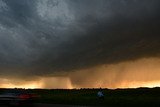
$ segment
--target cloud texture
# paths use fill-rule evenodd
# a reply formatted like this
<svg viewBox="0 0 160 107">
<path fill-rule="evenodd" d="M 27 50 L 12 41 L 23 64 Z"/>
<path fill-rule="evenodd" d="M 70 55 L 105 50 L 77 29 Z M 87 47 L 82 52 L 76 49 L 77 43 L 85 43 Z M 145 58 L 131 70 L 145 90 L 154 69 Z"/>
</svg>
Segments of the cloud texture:
<svg viewBox="0 0 160 107">
<path fill-rule="evenodd" d="M 26 75 L 29 78 L 40 76 L 40 77 L 60 75 L 68 75 L 74 71 L 88 69 L 106 64 L 115 64 L 127 61 L 137 60 L 143 58 L 156 57 L 160 57 L 160 30 L 159 32 L 160 24 L 160 1 L 158 0 L 150 1 L 152 0 L 117 0 L 91 0 L 93 1 L 85 0 L 0 0 L 0 72 L 1 77 L 10 77 L 21 78 Z"/>
</svg>

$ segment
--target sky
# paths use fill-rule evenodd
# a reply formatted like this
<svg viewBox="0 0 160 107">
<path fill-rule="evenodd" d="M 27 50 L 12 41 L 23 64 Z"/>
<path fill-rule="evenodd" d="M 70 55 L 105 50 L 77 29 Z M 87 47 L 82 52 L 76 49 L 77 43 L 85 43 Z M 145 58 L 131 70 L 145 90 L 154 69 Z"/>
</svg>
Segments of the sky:
<svg viewBox="0 0 160 107">
<path fill-rule="evenodd" d="M 106 88 L 123 88 L 146 87 L 151 87 L 160 86 L 160 29 L 159 31 L 160 25 L 160 0 L 80 0 L 0 0 L 0 81 L 1 79 L 0 87 L 15 88 L 13 87 L 32 88 L 97 88 L 101 87 Z"/>
</svg>

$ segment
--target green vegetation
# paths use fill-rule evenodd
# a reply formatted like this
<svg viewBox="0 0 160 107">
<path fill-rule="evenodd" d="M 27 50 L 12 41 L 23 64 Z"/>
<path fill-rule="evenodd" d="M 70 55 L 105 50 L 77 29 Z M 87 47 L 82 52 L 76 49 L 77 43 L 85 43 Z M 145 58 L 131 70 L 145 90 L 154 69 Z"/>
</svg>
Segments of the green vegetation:
<svg viewBox="0 0 160 107">
<path fill-rule="evenodd" d="M 105 99 L 98 99 L 97 96 L 97 91 L 98 93 L 99 89 L 74 89 L 70 90 L 64 89 L 42 89 L 26 90 L 28 91 L 36 94 L 40 96 L 36 101 L 38 102 L 45 103 L 63 104 L 80 105 L 85 105 L 104 106 L 109 106 L 111 107 L 116 106 L 120 107 L 120 106 L 124 107 L 125 106 L 129 107 L 134 106 L 151 106 L 155 107 L 156 106 L 160 106 L 160 88 L 151 88 L 153 89 L 147 88 L 139 88 L 137 89 L 117 89 L 113 90 L 107 89 L 102 89 L 102 90 L 105 95 Z M 1 92 L 5 90 L 7 89 L 1 89 Z"/>
</svg>

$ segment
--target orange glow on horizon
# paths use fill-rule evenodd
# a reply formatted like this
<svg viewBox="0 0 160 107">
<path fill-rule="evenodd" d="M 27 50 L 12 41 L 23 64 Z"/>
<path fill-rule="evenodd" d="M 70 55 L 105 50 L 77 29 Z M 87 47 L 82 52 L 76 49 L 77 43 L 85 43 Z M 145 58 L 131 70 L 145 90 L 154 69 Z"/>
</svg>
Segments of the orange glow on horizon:
<svg viewBox="0 0 160 107">
<path fill-rule="evenodd" d="M 0 84 L 0 88 L 20 88 L 31 89 L 42 88 L 53 89 L 51 88 L 56 89 L 71 89 L 73 88 L 69 79 L 70 78 L 64 77 L 46 77 L 35 81 L 29 82 L 21 82 L 20 80 L 20 84 L 15 83 L 17 82 L 14 83 L 12 80 L 8 79 L 0 78 L 1 82 Z"/>
<path fill-rule="evenodd" d="M 128 81 L 124 82 L 118 85 L 120 86 L 113 88 L 111 88 L 106 86 L 102 86 L 102 88 L 108 88 L 112 89 L 121 88 L 133 88 L 146 87 L 151 88 L 156 87 L 160 87 L 160 81 L 145 82 L 126 82 Z M 39 84 L 38 82 L 34 82 L 32 83 L 31 83 L 19 85 L 9 84 L 11 83 L 7 84 L 1 84 L 0 88 L 20 88 L 31 89 L 42 88 L 46 88 L 41 85 L 44 83 Z M 67 89 L 80 88 L 84 88 L 82 87 L 74 87 L 70 85 L 67 87 L 64 88 Z M 58 87 L 52 87 L 53 89 Z M 93 87 L 96 88 L 100 88 L 98 87 Z M 90 88 L 89 86 L 88 88 Z"/>
<path fill-rule="evenodd" d="M 42 88 L 38 85 L 40 84 L 32 83 L 30 84 L 19 85 L 9 84 L 3 84 L 2 83 L 1 88 L 22 88 L 29 89 Z"/>
<path fill-rule="evenodd" d="M 119 88 L 128 88 L 149 87 L 149 88 L 156 87 L 160 87 L 160 66 L 159 68 L 160 62 L 160 58 L 142 58 L 144 59 L 138 59 L 140 60 L 122 62 L 117 64 L 110 64 L 106 65 L 106 64 L 85 69 L 78 70 L 73 72 L 68 72 L 68 74 L 65 78 L 65 76 L 54 77 L 43 77 L 35 78 L 34 79 L 29 81 L 25 80 L 4 78 L 0 78 L 1 83 L 0 84 L 0 88 L 33 88 L 31 89 L 37 88 L 58 89 L 63 89 L 84 88 L 100 88 L 98 87 L 114 89 Z"/>
<path fill-rule="evenodd" d="M 17 81 L 14 83 L 12 80 L 4 78 L 2 78 L 0 79 L 1 81 L 0 88 L 22 88 L 29 89 L 42 88 L 42 86 L 41 82 L 37 81 L 27 82 L 21 82 L 20 80 L 19 84 L 16 84 Z"/>
<path fill-rule="evenodd" d="M 126 82 L 128 81 L 121 83 L 119 87 L 117 88 L 134 88 L 145 87 L 152 88 L 156 87 L 160 87 L 160 81 L 156 81 L 144 82 Z"/>
<path fill-rule="evenodd" d="M 63 86 L 57 87 L 49 87 L 51 88 L 47 87 L 45 87 L 41 84 L 45 84 L 42 82 L 43 83 L 35 82 L 26 84 L 25 82 L 25 84 L 17 85 L 9 83 L 3 84 L 0 85 L 0 88 L 20 88 L 29 89 L 44 88 L 45 90 L 45 88 L 49 89 L 47 88 L 52 89 L 69 89 L 78 88 L 76 89 L 83 88 L 100 88 L 98 87 L 105 88 L 113 89 L 120 88 L 134 88 L 145 87 L 152 88 L 156 87 L 160 87 L 160 81 L 143 82 L 131 82 L 125 81 L 127 82 L 123 82 L 117 86 L 113 87 L 107 87 L 107 85 L 105 86 L 106 85 L 101 86 L 97 84 L 95 84 L 95 87 L 78 87 L 74 86 L 74 87 L 70 84 L 65 84 L 68 86 L 62 87 Z"/>
</svg>

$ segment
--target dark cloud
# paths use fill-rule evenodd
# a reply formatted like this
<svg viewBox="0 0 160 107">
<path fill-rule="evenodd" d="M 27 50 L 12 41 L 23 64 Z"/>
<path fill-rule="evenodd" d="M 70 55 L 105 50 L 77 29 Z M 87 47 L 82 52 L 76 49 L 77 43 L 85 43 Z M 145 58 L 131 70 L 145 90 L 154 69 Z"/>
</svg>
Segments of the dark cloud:
<svg viewBox="0 0 160 107">
<path fill-rule="evenodd" d="M 159 6 L 160 2 L 157 0 L 152 1 L 148 0 L 118 0 L 91 0 L 93 1 L 85 0 L 36 0 L 32 1 L 20 0 L 14 0 L 10 1 L 6 0 L 1 0 L 0 4 L 0 62 L 1 74 L 11 74 L 16 76 L 15 71 L 20 75 L 49 75 L 59 71 L 63 71 L 87 68 L 92 67 L 96 65 L 116 63 L 131 60 L 147 57 L 159 57 L 160 48 L 160 33 L 159 29 L 160 25 L 160 10 Z"/>
<path fill-rule="evenodd" d="M 72 29 L 75 31 L 79 31 L 77 34 L 77 32 L 73 35 L 79 35 L 73 38 L 71 42 L 67 42 L 60 45 L 60 49 L 64 49 L 59 53 L 60 57 L 54 61 L 50 55 L 47 56 L 51 59 L 46 61 L 46 57 L 42 57 L 42 62 L 47 61 L 46 63 L 54 66 L 63 70 L 65 68 L 71 69 L 72 68 L 81 68 L 91 66 L 98 64 L 109 63 L 120 62 L 120 61 L 136 59 L 141 57 L 156 56 L 159 54 L 159 50 L 156 49 L 159 47 L 159 32 L 158 28 L 160 23 L 158 11 L 160 11 L 157 4 L 160 2 L 151 2 L 147 1 L 143 2 L 135 1 L 106 1 L 100 2 L 92 1 L 91 3 L 87 1 L 83 2 L 72 2 L 73 8 L 70 9 L 72 10 L 74 9 L 76 21 L 74 24 L 75 28 Z M 53 52 L 49 51 L 49 55 Z"/>
</svg>

